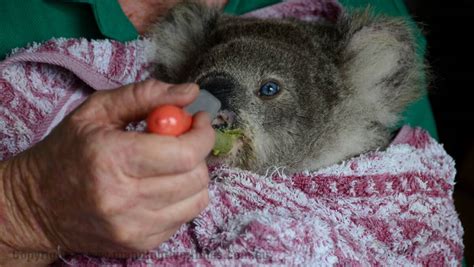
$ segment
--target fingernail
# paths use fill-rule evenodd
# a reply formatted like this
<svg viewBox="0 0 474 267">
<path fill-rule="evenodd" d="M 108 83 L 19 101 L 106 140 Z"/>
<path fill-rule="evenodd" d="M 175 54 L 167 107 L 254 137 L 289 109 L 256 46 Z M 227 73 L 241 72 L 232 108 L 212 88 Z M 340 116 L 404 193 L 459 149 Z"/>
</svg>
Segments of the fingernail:
<svg viewBox="0 0 474 267">
<path fill-rule="evenodd" d="M 184 95 L 188 94 L 192 91 L 194 87 L 198 86 L 197 85 L 192 83 L 188 83 L 186 84 L 182 84 L 173 86 L 168 89 L 168 90 L 171 94 Z"/>
</svg>

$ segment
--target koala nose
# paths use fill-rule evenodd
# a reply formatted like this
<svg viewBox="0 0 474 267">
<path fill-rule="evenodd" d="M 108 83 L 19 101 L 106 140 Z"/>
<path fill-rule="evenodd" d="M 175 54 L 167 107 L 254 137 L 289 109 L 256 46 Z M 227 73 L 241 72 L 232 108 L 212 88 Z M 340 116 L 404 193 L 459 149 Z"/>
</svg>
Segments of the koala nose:
<svg viewBox="0 0 474 267">
<path fill-rule="evenodd" d="M 233 88 L 235 87 L 235 83 L 233 79 L 229 75 L 223 74 L 211 74 L 203 78 L 198 83 L 201 89 L 204 89 L 208 91 L 221 101 L 222 106 L 221 109 L 224 110 L 229 109 L 230 99 L 232 95 Z"/>
</svg>

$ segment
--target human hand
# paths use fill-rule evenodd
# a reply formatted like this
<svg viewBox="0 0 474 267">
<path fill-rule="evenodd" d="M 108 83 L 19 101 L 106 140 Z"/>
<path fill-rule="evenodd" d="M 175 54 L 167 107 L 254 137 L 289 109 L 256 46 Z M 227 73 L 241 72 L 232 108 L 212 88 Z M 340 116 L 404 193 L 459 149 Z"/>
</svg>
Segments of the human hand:
<svg viewBox="0 0 474 267">
<path fill-rule="evenodd" d="M 54 129 L 48 137 L 37 145 L 3 164 L 0 173 L 4 187 L 0 186 L 0 215 L 6 216 L 0 224 L 1 242 L 13 250 L 57 253 L 58 246 L 63 252 L 76 252 L 115 256 L 107 253 L 145 251 L 157 246 L 173 235 L 181 225 L 195 217 L 207 206 L 209 177 L 205 159 L 214 144 L 214 132 L 206 113 L 198 113 L 193 119 L 193 124 L 190 131 L 178 137 L 122 131 L 128 122 L 142 119 L 155 107 L 166 103 L 181 106 L 191 103 L 198 96 L 198 86 L 190 84 L 173 86 L 152 80 L 111 91 L 94 93 L 91 97 Z"/>
</svg>

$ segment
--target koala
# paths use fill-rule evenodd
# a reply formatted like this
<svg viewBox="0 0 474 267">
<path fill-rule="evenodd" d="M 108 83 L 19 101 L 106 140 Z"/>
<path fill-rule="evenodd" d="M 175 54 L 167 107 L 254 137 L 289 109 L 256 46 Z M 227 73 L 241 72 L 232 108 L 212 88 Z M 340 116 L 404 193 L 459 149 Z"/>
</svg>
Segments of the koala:
<svg viewBox="0 0 474 267">
<path fill-rule="evenodd" d="M 371 150 L 382 149 L 390 143 L 392 131 L 399 121 L 401 112 L 421 95 L 424 64 L 416 55 L 416 47 L 413 35 L 407 23 L 400 19 L 372 16 L 368 10 L 342 15 L 336 23 L 299 21 L 295 19 L 265 19 L 231 16 L 191 1 L 185 1 L 172 9 L 169 14 L 156 23 L 149 34 L 156 53 L 156 78 L 172 83 L 194 82 L 210 92 L 222 102 L 222 111 L 213 124 L 217 128 L 238 128 L 243 133 L 229 154 L 221 158 L 210 156 L 209 161 L 217 161 L 262 174 L 270 167 L 283 167 L 290 172 L 319 169 Z"/>
</svg>

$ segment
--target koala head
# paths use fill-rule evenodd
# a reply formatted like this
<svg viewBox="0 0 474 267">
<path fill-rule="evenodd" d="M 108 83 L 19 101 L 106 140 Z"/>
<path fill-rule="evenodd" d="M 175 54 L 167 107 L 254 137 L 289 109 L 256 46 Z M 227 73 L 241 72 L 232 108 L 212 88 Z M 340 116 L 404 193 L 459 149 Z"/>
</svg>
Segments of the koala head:
<svg viewBox="0 0 474 267">
<path fill-rule="evenodd" d="M 229 155 L 221 159 L 228 164 L 260 173 L 273 166 L 283 167 L 292 172 L 307 169 L 315 169 L 335 163 L 364 152 L 387 146 L 391 137 L 390 130 L 397 124 L 400 112 L 420 95 L 423 64 L 416 58 L 414 40 L 408 26 L 401 20 L 382 17 L 372 17 L 368 11 L 341 16 L 336 23 L 308 22 L 291 19 L 263 19 L 223 15 L 216 10 L 189 1 L 178 5 L 164 18 L 153 27 L 150 36 L 156 48 L 156 77 L 165 81 L 174 83 L 195 82 L 221 100 L 223 105 L 221 114 L 216 123 L 217 127 L 230 127 L 242 130 L 243 135 Z"/>
</svg>

